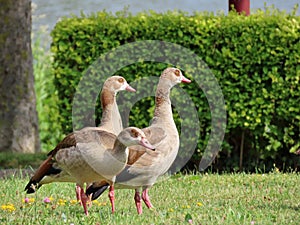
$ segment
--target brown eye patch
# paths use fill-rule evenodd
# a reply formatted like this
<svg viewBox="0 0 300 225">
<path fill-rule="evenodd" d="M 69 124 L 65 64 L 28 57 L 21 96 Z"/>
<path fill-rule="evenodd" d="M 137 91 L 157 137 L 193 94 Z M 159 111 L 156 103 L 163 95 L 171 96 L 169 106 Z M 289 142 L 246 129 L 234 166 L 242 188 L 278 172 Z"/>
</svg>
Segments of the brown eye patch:
<svg viewBox="0 0 300 225">
<path fill-rule="evenodd" d="M 179 70 L 175 70 L 175 74 L 176 76 L 180 76 L 180 71 Z"/>
<path fill-rule="evenodd" d="M 133 129 L 132 128 L 131 133 L 133 137 L 138 137 L 139 136 L 139 132 L 137 130 Z"/>
<path fill-rule="evenodd" d="M 119 78 L 118 80 L 120 83 L 124 83 L 124 79 L 123 78 Z"/>
</svg>

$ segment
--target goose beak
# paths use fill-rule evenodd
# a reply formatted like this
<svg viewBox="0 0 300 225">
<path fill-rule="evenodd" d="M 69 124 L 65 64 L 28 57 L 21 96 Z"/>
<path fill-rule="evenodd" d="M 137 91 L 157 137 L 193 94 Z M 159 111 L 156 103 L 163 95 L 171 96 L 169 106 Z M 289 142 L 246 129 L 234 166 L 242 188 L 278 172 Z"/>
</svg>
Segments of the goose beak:
<svg viewBox="0 0 300 225">
<path fill-rule="evenodd" d="M 144 147 L 149 149 L 155 151 L 155 147 L 149 143 L 149 142 L 146 138 L 142 137 L 140 141 L 140 145 L 144 146 Z"/>
<path fill-rule="evenodd" d="M 182 76 L 182 78 L 181 82 L 186 83 L 191 83 L 191 80 L 187 79 L 186 77 Z"/>
<path fill-rule="evenodd" d="M 128 86 L 124 89 L 127 91 L 132 92 L 136 92 L 136 90 L 128 84 Z"/>
</svg>

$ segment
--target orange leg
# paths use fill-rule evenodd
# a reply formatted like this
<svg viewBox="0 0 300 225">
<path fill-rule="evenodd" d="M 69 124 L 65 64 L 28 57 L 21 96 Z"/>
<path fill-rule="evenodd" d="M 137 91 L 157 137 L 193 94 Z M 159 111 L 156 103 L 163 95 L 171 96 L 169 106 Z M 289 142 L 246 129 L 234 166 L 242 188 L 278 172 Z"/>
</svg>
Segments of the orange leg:
<svg viewBox="0 0 300 225">
<path fill-rule="evenodd" d="M 111 185 L 109 191 L 109 198 L 111 203 L 112 213 L 116 212 L 115 211 L 115 206 L 114 199 L 115 201 L 114 192 L 114 187 L 115 186 Z"/>
<path fill-rule="evenodd" d="M 142 198 L 144 202 L 148 208 L 153 208 L 153 206 L 150 200 L 148 193 L 148 189 L 144 189 L 146 190 L 143 190 L 142 194 Z"/>
<path fill-rule="evenodd" d="M 76 194 L 76 198 L 78 202 L 82 205 L 81 194 L 81 188 L 77 183 L 75 188 Z"/>
<path fill-rule="evenodd" d="M 139 191 L 137 191 L 136 189 L 134 198 L 138 214 L 142 214 L 142 210 L 141 197 Z"/>
<path fill-rule="evenodd" d="M 80 194 L 81 198 L 82 205 L 84 209 L 84 212 L 88 217 L 89 213 L 88 215 L 87 204 L 88 198 L 84 191 L 84 190 L 81 186 L 81 196 Z"/>
</svg>

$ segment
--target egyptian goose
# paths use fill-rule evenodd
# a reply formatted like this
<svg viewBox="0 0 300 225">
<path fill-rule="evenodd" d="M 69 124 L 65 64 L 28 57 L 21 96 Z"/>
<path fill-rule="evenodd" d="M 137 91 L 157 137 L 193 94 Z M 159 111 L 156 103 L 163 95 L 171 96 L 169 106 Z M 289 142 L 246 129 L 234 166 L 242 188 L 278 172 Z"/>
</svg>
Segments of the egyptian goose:
<svg viewBox="0 0 300 225">
<path fill-rule="evenodd" d="M 81 188 L 81 199 L 85 214 L 88 215 L 88 211 L 86 205 L 88 198 L 83 190 L 84 183 L 91 183 L 100 180 L 104 180 L 111 186 L 110 193 L 113 212 L 114 210 L 114 191 L 113 186 L 115 181 L 116 175 L 122 171 L 125 167 L 128 159 L 128 146 L 139 145 L 154 150 L 154 148 L 148 141 L 143 131 L 134 127 L 129 127 L 125 129 L 117 136 L 109 132 L 95 128 L 96 129 L 87 129 L 74 132 L 66 137 L 49 153 L 49 157 L 44 161 L 24 189 L 29 193 L 34 193 L 41 185 L 53 182 L 76 182 Z"/>
<path fill-rule="evenodd" d="M 167 68 L 162 73 L 157 88 L 156 93 L 154 117 L 150 126 L 146 128 L 142 129 L 150 143 L 156 148 L 156 152 L 149 152 L 139 146 L 130 147 L 128 163 L 126 167 L 116 178 L 115 188 L 135 189 L 135 194 L 134 198 L 138 214 L 142 214 L 141 198 L 143 200 L 148 208 L 153 207 L 148 194 L 148 189 L 153 186 L 159 176 L 165 174 L 175 160 L 179 147 L 179 136 L 173 117 L 170 98 L 170 92 L 172 87 L 181 82 L 190 83 L 191 81 L 183 76 L 181 71 L 176 68 Z M 96 199 L 100 195 L 108 188 L 109 184 L 102 181 L 92 183 L 94 184 L 87 189 L 87 194 L 92 194 L 92 199 Z M 142 197 L 140 194 L 140 189 L 142 189 Z"/>
<path fill-rule="evenodd" d="M 130 86 L 124 78 L 120 76 L 111 76 L 104 82 L 100 96 L 102 111 L 102 116 L 100 124 L 98 127 L 102 130 L 105 130 L 114 134 L 117 135 L 123 130 L 123 126 L 120 114 L 118 108 L 116 100 L 116 96 L 119 91 L 125 90 L 131 92 L 135 92 L 136 90 Z M 79 185 L 76 185 L 75 192 L 76 190 L 76 196 L 77 200 L 81 202 L 80 195 L 81 197 L 81 189 Z M 85 129 L 90 129 L 90 127 L 86 127 Z"/>
</svg>

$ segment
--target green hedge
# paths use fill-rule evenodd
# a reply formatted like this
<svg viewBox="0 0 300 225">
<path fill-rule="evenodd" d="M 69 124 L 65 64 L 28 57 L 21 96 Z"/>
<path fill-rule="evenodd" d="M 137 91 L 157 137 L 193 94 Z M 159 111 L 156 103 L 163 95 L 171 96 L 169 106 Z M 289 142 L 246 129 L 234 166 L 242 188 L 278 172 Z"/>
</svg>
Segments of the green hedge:
<svg viewBox="0 0 300 225">
<path fill-rule="evenodd" d="M 60 122 L 65 133 L 72 131 L 72 103 L 77 86 L 84 73 L 89 79 L 89 83 L 84 84 L 87 88 L 98 84 L 100 90 L 102 81 L 95 74 L 104 74 L 120 63 L 117 59 L 112 60 L 112 64 L 105 67 L 98 64 L 91 66 L 102 55 L 121 45 L 142 40 L 160 40 L 177 44 L 193 51 L 205 61 L 216 77 L 223 91 L 228 116 L 226 134 L 222 149 L 215 164 L 216 168 L 238 168 L 240 149 L 244 149 L 244 166 L 250 170 L 263 164 L 273 168 L 273 163 L 295 167 L 299 167 L 299 159 L 289 153 L 290 149 L 299 147 L 300 125 L 300 88 L 299 84 L 300 76 L 300 17 L 276 11 L 257 12 L 247 17 L 232 13 L 228 15 L 196 14 L 189 16 L 181 12 L 170 12 L 163 14 L 148 12 L 132 15 L 124 11 L 115 15 L 105 12 L 101 12 L 88 16 L 65 18 L 58 22 L 52 33 L 53 71 L 55 78 L 55 83 L 59 96 L 59 107 L 62 120 Z M 211 118 L 207 101 L 203 92 L 196 91 L 196 84 L 183 86 L 194 101 L 198 111 L 201 133 L 193 159 L 197 161 L 200 157 L 207 143 L 211 126 L 210 122 Z M 119 69 L 116 73 L 123 76 L 130 82 L 147 75 L 158 76 L 167 65 L 163 63 L 145 62 L 141 61 Z M 142 127 L 147 126 L 152 116 L 154 99 L 149 97 L 135 104 L 131 111 L 129 119 L 130 124 Z M 96 112 L 93 112 L 95 91 L 90 91 L 83 96 L 91 96 L 91 101 L 77 106 L 73 116 L 79 119 L 85 118 L 86 123 L 76 122 L 76 128 L 95 124 L 94 119 L 98 124 L 101 111 L 98 104 Z M 179 116 L 175 112 L 176 124 L 180 124 Z"/>
</svg>

